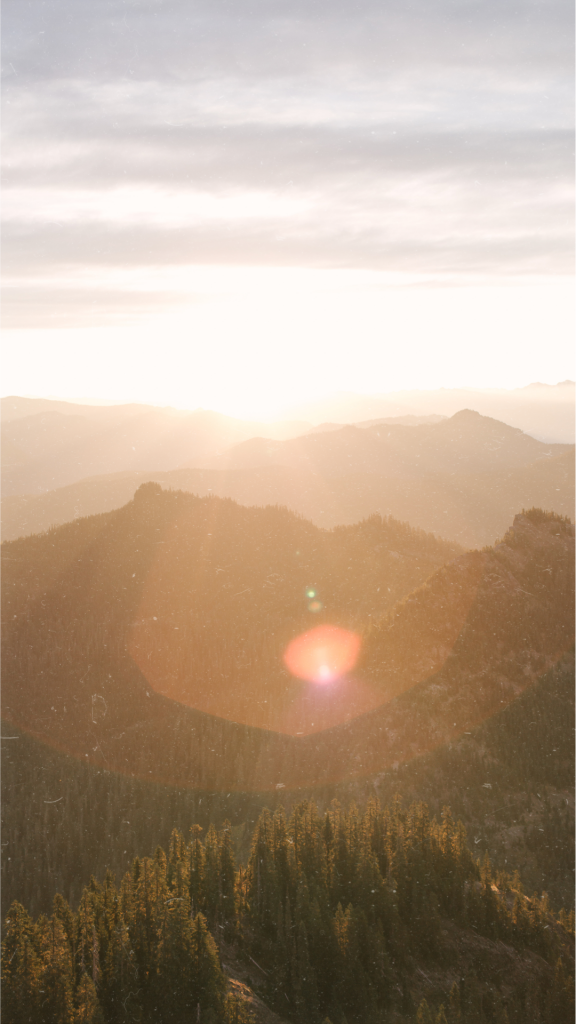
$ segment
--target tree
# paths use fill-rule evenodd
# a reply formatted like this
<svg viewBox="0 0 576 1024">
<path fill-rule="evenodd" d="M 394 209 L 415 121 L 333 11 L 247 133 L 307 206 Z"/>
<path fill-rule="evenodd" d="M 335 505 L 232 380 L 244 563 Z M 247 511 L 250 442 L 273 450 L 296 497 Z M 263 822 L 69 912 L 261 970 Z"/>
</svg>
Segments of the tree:
<svg viewBox="0 0 576 1024">
<path fill-rule="evenodd" d="M 234 918 L 235 904 L 234 906 L 235 880 L 236 876 L 231 826 L 230 822 L 226 820 L 223 825 L 220 835 L 220 901 L 221 915 L 224 923 L 226 937 L 231 938 L 231 930 L 230 925 Z"/>
<path fill-rule="evenodd" d="M 40 1012 L 39 1021 L 45 1021 L 51 1024 L 70 1024 L 73 1013 L 73 997 L 74 981 L 72 956 L 63 924 L 58 917 L 52 916 L 49 920 L 45 919 L 38 924 L 39 936 L 39 947 L 42 963 Z"/>
<path fill-rule="evenodd" d="M 223 1024 L 255 1024 L 255 1017 L 251 1012 L 246 1001 L 238 998 L 231 993 L 226 997 L 224 1011 Z"/>
<path fill-rule="evenodd" d="M 434 1019 L 426 999 L 423 999 L 419 1005 L 416 1018 L 417 1024 L 434 1024 Z"/>
<path fill-rule="evenodd" d="M 455 981 L 451 988 L 449 998 L 449 1007 L 448 1012 L 449 1024 L 460 1024 L 462 1017 L 461 1018 L 460 997 L 460 990 L 457 982 Z"/>
<path fill-rule="evenodd" d="M 76 1008 L 73 1019 L 74 1024 L 104 1024 L 104 1018 L 97 994 L 95 985 L 92 979 L 87 973 L 83 973 L 78 986 L 76 994 Z"/>
<path fill-rule="evenodd" d="M 27 912 L 18 902 L 13 902 L 6 920 L 6 935 L 2 947 L 2 975 L 3 979 L 2 1000 L 2 1013 L 4 1024 L 38 1024 L 40 1008 L 40 984 L 43 966 L 39 952 L 38 931 Z"/>
<path fill-rule="evenodd" d="M 191 931 L 190 949 L 192 968 L 192 982 L 191 987 L 193 1004 L 199 1005 L 201 1011 L 209 1009 L 214 1010 L 221 1010 L 223 1005 L 223 999 L 226 983 L 220 964 L 216 944 L 208 929 L 205 917 L 199 913 L 194 920 Z"/>
<path fill-rule="evenodd" d="M 194 998 L 194 969 L 189 896 L 171 897 L 166 901 L 157 952 L 157 975 L 154 980 L 153 988 L 160 1010 L 160 1019 L 168 1021 L 171 1013 L 176 1020 L 190 1018 L 195 1005 Z"/>
</svg>

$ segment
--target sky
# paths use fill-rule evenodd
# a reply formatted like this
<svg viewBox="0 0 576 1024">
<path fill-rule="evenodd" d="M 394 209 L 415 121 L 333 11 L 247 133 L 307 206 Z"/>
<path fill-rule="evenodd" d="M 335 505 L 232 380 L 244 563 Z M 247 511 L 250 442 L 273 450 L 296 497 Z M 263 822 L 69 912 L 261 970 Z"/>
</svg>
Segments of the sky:
<svg viewBox="0 0 576 1024">
<path fill-rule="evenodd" d="M 550 384 L 573 376 L 573 9 L 565 0 L 150 0 L 3 0 L 4 206 L 4 393 L 147 402 L 189 408 L 201 406 L 238 415 L 272 415 L 289 405 L 341 389 L 368 393 L 443 387 L 520 387 L 537 380 Z"/>
</svg>

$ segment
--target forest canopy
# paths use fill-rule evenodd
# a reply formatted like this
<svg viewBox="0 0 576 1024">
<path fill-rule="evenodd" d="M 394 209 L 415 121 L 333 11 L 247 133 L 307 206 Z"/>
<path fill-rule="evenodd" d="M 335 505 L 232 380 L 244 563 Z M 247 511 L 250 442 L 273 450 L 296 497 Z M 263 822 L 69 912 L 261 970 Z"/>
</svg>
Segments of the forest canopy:
<svg viewBox="0 0 576 1024">
<path fill-rule="evenodd" d="M 90 879 L 74 912 L 61 895 L 55 895 L 52 914 L 33 921 L 21 904 L 13 903 L 6 920 L 2 954 L 4 1024 L 103 1024 L 203 1022 L 207 1024 L 242 1024 L 252 1019 L 248 1002 L 237 999 L 226 982 L 226 961 L 240 963 L 258 995 L 284 1019 L 315 1024 L 329 1019 L 334 1024 L 437 1021 L 523 1024 L 529 1020 L 563 1024 L 574 1019 L 570 968 L 574 915 L 562 911 L 555 920 L 545 896 L 526 898 L 519 878 L 493 872 L 487 854 L 480 864 L 467 848 L 465 829 L 446 806 L 438 822 L 421 802 L 404 810 L 399 800 L 383 809 L 373 800 L 361 814 L 354 805 L 345 812 L 336 800 L 322 816 L 312 801 L 304 801 L 287 817 L 284 809 L 262 812 L 254 830 L 248 864 L 236 866 L 231 826 L 191 827 L 187 835 L 174 828 L 167 855 L 159 846 L 153 857 L 137 857 L 118 885 L 109 871 L 103 881 Z"/>
</svg>

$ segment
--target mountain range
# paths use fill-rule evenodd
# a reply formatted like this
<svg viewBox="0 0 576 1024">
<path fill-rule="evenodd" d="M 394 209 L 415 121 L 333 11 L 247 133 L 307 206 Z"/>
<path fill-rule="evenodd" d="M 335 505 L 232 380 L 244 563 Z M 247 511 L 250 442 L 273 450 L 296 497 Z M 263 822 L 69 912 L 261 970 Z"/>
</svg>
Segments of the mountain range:
<svg viewBox="0 0 576 1024">
<path fill-rule="evenodd" d="M 247 505 L 282 504 L 324 527 L 354 523 L 374 513 L 397 518 L 466 546 L 482 546 L 498 540 L 517 511 L 534 506 L 547 508 L 562 515 L 574 514 L 574 446 L 542 443 L 514 428 L 466 409 L 447 419 L 409 425 L 391 422 L 335 428 L 283 440 L 255 436 L 226 448 L 222 431 L 218 436 L 221 449 L 211 454 L 205 437 L 197 442 L 198 459 L 190 459 L 189 468 L 156 471 L 148 468 L 78 480 L 68 486 L 34 495 L 41 485 L 30 462 L 24 471 L 36 480 L 28 494 L 5 495 L 3 503 L 3 538 L 9 539 L 41 531 L 82 516 L 117 508 L 131 498 L 139 484 L 150 479 L 166 487 L 228 497 Z M 52 437 L 53 449 L 41 472 L 49 472 L 50 457 L 66 464 L 70 451 Z M 68 464 L 65 472 L 72 476 L 75 468 Z M 12 426 L 29 422 L 24 418 Z M 210 444 L 217 445 L 213 432 Z"/>
<path fill-rule="evenodd" d="M 350 423 L 391 416 L 397 417 L 411 414 L 451 416 L 462 408 L 470 408 L 482 414 L 502 421 L 542 440 L 550 442 L 574 442 L 574 420 L 575 386 L 573 381 L 567 380 L 554 385 L 533 383 L 525 387 L 512 389 L 443 388 L 435 390 L 410 390 L 368 395 L 344 392 L 299 404 L 286 410 L 284 414 L 287 418 L 311 420 L 315 424 L 325 421 Z"/>
<path fill-rule="evenodd" d="M 2 488 L 4 496 L 15 494 L 38 494 L 98 473 L 146 469 L 170 470 L 194 461 L 201 461 L 231 445 L 265 431 L 273 438 L 289 437 L 309 429 L 309 423 L 260 423 L 236 419 L 206 410 L 189 412 L 138 405 L 114 406 L 92 406 L 38 399 L 11 397 L 2 400 Z"/>
<path fill-rule="evenodd" d="M 535 510 L 517 516 L 501 542 L 489 550 L 467 552 L 378 515 L 353 526 L 325 531 L 283 509 L 246 509 L 229 500 L 196 497 L 145 484 L 125 508 L 3 545 L 3 715 L 16 736 L 29 736 L 109 779 L 128 777 L 148 786 L 215 794 L 245 807 L 266 790 L 271 796 L 363 785 L 452 746 L 515 703 L 570 650 L 573 640 L 574 527 L 564 517 Z M 346 676 L 324 686 L 291 677 L 282 658 L 292 639 L 323 625 L 355 633 L 361 644 L 358 663 Z M 18 759 L 18 739 L 6 755 Z M 61 799 L 57 784 L 47 803 Z"/>
</svg>

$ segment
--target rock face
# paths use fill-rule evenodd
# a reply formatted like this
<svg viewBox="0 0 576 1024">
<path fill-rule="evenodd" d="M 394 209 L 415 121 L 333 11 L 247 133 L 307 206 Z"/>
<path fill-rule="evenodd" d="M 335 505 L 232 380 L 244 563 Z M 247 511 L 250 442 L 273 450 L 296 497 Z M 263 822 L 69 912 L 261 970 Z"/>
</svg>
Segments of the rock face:
<svg viewBox="0 0 576 1024">
<path fill-rule="evenodd" d="M 244 792 L 308 787 L 360 778 L 406 762 L 453 740 L 507 705 L 562 656 L 574 640 L 574 527 L 561 517 L 535 510 L 519 515 L 501 543 L 491 549 L 459 555 L 438 569 L 441 552 L 430 538 L 411 552 L 422 583 L 394 607 L 382 599 L 407 553 L 397 560 L 383 542 L 382 520 L 327 534 L 284 511 L 241 509 L 230 502 L 167 494 L 149 484 L 126 509 L 6 546 L 4 688 L 4 716 L 29 733 L 92 764 L 148 780 L 197 789 Z M 282 651 L 292 635 L 322 620 L 362 633 L 361 661 L 331 701 L 291 678 L 282 663 Z M 317 581 L 324 606 L 318 619 L 303 608 L 303 590 Z M 254 716 L 234 721 L 235 691 L 242 688 Z M 285 727 L 296 706 L 305 728 Z M 429 579 L 420 571 L 426 557 L 437 564 Z M 165 666 L 163 694 L 154 688 Z M 251 579 L 242 577 L 242 565 L 250 565 Z M 215 692 L 212 714 L 204 709 Z M 303 557 L 307 567 L 292 568 Z"/>
</svg>

